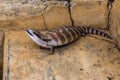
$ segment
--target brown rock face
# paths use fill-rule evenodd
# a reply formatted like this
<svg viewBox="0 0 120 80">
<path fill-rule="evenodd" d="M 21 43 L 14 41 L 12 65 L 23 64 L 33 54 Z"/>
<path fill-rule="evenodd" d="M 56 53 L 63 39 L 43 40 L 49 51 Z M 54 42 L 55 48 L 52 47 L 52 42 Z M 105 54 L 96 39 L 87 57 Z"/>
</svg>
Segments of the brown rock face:
<svg viewBox="0 0 120 80">
<path fill-rule="evenodd" d="M 119 1 L 117 0 L 113 3 L 113 6 L 111 16 L 111 25 L 110 30 L 111 34 L 118 45 L 120 49 L 120 14 L 119 16 L 120 12 L 119 7 L 120 9 Z"/>
<path fill-rule="evenodd" d="M 4 40 L 3 42 L 4 37 L 3 32 L 0 31 L 0 79 L 2 80 L 2 76 L 3 68 L 3 46 Z"/>
<path fill-rule="evenodd" d="M 0 29 L 3 30 L 22 30 L 27 28 L 44 29 L 48 29 L 61 26 L 65 26 L 72 25 L 72 23 L 75 25 L 90 26 L 102 28 L 105 28 L 107 20 L 107 11 L 106 4 L 107 6 L 107 1 L 102 1 L 94 0 L 90 1 L 78 0 L 71 0 L 71 2 L 70 2 L 67 0 L 58 1 L 58 0 L 22 0 L 2 0 L 0 4 L 1 5 L 0 12 L 0 24 L 1 22 Z"/>
<path fill-rule="evenodd" d="M 0 29 L 3 30 L 18 30 L 22 29 L 22 30 L 27 28 L 44 29 L 49 28 L 53 28 L 58 26 L 71 25 L 71 21 L 69 15 L 70 17 L 67 6 L 66 7 L 67 3 L 66 1 L 38 1 L 34 0 L 24 1 L 26 2 L 22 1 L 16 1 L 12 0 L 14 1 L 3 1 L 0 3 L 2 8 L 1 7 L 0 14 L 1 18 L 0 20 L 1 20 L 0 24 L 1 22 Z"/>
<path fill-rule="evenodd" d="M 4 73 L 3 80 L 7 79 L 12 80 L 34 80 L 32 79 L 39 80 L 54 80 L 52 79 L 59 80 L 89 80 L 87 79 L 94 80 L 108 80 L 108 78 L 114 79 L 117 80 L 120 78 L 120 69 L 119 58 L 120 56 L 118 50 L 114 48 L 114 46 L 112 43 L 100 40 L 100 38 L 98 39 L 96 39 L 92 37 L 86 36 L 88 37 L 84 37 L 73 43 L 69 45 L 65 46 L 61 48 L 57 48 L 55 51 L 54 55 L 50 55 L 46 54 L 49 53 L 49 50 L 39 49 L 39 46 L 38 46 L 27 36 L 25 32 L 21 31 L 11 31 L 6 33 L 4 51 Z M 98 43 L 100 44 L 102 45 L 98 45 Z M 13 37 L 14 35 L 14 39 Z"/>
<path fill-rule="evenodd" d="M 107 4 L 107 0 L 100 0 L 102 1 L 98 0 L 72 0 L 72 4 L 70 5 L 72 5 L 71 12 L 72 17 L 75 25 L 80 25 L 84 26 L 82 25 L 88 26 L 92 26 L 97 27 L 104 28 L 106 27 L 107 19 L 107 10 L 106 6 Z"/>
<path fill-rule="evenodd" d="M 44 15 L 45 23 L 45 24 L 48 29 L 53 28 L 60 26 L 68 26 L 72 24 L 70 19 L 70 15 L 68 11 L 68 7 L 64 6 L 65 7 L 58 6 L 56 7 L 54 7 L 49 10 L 42 15 Z"/>
<path fill-rule="evenodd" d="M 4 31 L 15 30 L 24 30 L 28 28 L 41 29 L 45 29 L 44 23 L 43 16 L 39 15 L 34 17 L 22 19 L 14 20 L 6 21 L 2 21 L 0 22 L 1 26 L 0 24 L 0 30 Z"/>
</svg>

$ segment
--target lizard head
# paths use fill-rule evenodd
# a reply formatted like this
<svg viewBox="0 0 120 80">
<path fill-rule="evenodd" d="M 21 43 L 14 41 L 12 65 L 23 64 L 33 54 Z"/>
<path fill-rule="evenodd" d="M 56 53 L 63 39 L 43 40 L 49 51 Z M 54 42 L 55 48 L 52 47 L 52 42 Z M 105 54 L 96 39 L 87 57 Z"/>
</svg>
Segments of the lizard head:
<svg viewBox="0 0 120 80">
<path fill-rule="evenodd" d="M 31 39 L 37 44 L 40 46 L 45 47 L 47 48 L 48 46 L 47 45 L 47 41 L 44 40 L 45 37 L 47 37 L 43 34 L 35 30 L 29 29 L 27 29 L 26 32 Z"/>
</svg>

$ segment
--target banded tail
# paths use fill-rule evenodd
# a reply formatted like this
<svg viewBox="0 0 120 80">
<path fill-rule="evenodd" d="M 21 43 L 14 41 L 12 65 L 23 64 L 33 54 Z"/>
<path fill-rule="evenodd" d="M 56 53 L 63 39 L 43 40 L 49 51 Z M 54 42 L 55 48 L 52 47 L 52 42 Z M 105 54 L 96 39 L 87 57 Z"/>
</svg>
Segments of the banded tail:
<svg viewBox="0 0 120 80">
<path fill-rule="evenodd" d="M 82 32 L 82 36 L 89 34 L 97 35 L 107 38 L 112 39 L 112 37 L 106 33 L 105 33 L 102 31 L 98 30 L 94 28 L 88 27 L 78 27 L 81 31 Z"/>
</svg>

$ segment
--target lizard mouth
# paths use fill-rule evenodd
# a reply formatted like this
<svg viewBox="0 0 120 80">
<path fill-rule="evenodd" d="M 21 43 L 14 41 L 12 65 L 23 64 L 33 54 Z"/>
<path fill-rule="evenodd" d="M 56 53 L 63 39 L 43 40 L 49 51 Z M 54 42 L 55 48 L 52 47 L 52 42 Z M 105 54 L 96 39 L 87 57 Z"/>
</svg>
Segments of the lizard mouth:
<svg viewBox="0 0 120 80">
<path fill-rule="evenodd" d="M 28 30 L 25 31 L 30 35 L 33 36 L 32 33 L 28 32 L 30 31 Z"/>
</svg>

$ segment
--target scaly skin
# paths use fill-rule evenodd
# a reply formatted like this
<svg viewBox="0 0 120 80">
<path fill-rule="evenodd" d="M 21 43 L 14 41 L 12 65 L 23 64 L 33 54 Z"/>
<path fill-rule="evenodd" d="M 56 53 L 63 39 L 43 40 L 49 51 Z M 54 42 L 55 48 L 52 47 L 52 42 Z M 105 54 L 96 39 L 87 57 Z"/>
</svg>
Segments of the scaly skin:
<svg viewBox="0 0 120 80">
<path fill-rule="evenodd" d="M 29 29 L 26 30 L 26 33 L 29 34 L 27 35 L 31 37 L 34 42 L 40 46 L 45 48 L 49 48 L 51 51 L 50 53 L 52 54 L 54 52 L 54 48 L 56 47 L 65 45 L 77 40 L 78 39 L 81 37 L 86 35 L 89 34 L 97 35 L 111 39 L 112 39 L 109 35 L 99 30 L 89 27 L 69 27 L 65 26 L 67 27 L 61 27 L 47 31 L 47 32 L 46 34 L 42 34 L 35 30 Z"/>
</svg>

